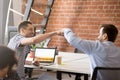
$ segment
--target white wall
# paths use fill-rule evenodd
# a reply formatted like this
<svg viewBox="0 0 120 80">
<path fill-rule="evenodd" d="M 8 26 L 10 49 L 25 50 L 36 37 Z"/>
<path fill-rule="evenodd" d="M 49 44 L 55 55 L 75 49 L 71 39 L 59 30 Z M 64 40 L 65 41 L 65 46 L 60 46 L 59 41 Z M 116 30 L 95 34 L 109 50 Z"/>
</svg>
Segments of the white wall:
<svg viewBox="0 0 120 80">
<path fill-rule="evenodd" d="M 5 36 L 5 30 L 6 20 L 8 8 L 9 2 L 9 0 L 0 0 L 0 44 L 5 44 L 5 39 L 6 41 Z M 10 13 L 9 20 L 8 24 L 9 23 L 8 25 L 10 26 L 14 26 L 15 24 L 15 26 L 19 24 L 20 23 L 22 18 L 21 17 L 21 16 L 14 14 L 13 15 L 11 11 Z M 22 12 L 21 9 L 22 11 L 21 7 L 22 5 L 21 4 L 22 0 L 13 0 L 13 3 L 11 7 L 12 7 L 16 10 L 20 12 Z"/>
<path fill-rule="evenodd" d="M 19 12 L 22 13 L 22 0 L 13 0 L 13 8 Z M 17 14 L 13 14 L 14 25 L 17 26 L 22 20 L 22 16 L 21 16 Z"/>
<path fill-rule="evenodd" d="M 5 23 L 6 19 L 7 11 L 9 0 L 0 0 L 0 44 L 4 44 L 4 40 L 5 30 Z"/>
</svg>

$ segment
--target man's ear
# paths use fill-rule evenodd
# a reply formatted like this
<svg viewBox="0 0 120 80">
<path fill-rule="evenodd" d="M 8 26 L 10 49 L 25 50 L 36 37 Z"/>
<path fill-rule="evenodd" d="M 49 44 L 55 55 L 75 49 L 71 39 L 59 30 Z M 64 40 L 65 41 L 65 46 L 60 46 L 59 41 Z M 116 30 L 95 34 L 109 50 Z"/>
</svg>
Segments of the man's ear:
<svg viewBox="0 0 120 80">
<path fill-rule="evenodd" d="M 20 30 L 20 33 L 24 33 L 24 29 L 22 27 Z"/>
<path fill-rule="evenodd" d="M 103 37 L 104 40 L 108 39 L 108 37 L 107 33 L 105 33 L 104 32 Z"/>
</svg>

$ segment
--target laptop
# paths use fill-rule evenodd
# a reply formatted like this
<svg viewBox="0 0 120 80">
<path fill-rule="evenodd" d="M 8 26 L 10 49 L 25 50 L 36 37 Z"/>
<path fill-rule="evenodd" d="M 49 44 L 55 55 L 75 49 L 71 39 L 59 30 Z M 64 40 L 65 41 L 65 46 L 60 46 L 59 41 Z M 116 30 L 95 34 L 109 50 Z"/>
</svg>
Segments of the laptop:
<svg viewBox="0 0 120 80">
<path fill-rule="evenodd" d="M 57 49 L 55 48 L 43 48 L 37 47 L 35 50 L 35 55 L 34 60 L 36 60 L 40 62 L 40 65 L 49 65 L 54 63 L 56 52 Z"/>
</svg>

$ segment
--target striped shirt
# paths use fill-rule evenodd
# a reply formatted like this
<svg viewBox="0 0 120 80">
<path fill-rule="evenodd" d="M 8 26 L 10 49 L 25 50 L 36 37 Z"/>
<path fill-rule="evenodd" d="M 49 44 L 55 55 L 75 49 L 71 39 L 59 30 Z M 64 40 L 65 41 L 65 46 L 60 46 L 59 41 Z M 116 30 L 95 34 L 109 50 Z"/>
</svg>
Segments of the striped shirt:
<svg viewBox="0 0 120 80">
<path fill-rule="evenodd" d="M 17 72 L 19 76 L 21 79 L 22 80 L 26 79 L 25 78 L 24 66 L 26 54 L 27 53 L 29 52 L 29 45 L 23 46 L 20 45 L 21 40 L 24 38 L 25 38 L 25 37 L 19 34 L 15 35 L 12 39 L 11 37 L 9 44 L 8 42 L 8 47 L 14 50 L 16 50 L 17 54 L 16 54 L 18 57 L 18 63 Z"/>
</svg>

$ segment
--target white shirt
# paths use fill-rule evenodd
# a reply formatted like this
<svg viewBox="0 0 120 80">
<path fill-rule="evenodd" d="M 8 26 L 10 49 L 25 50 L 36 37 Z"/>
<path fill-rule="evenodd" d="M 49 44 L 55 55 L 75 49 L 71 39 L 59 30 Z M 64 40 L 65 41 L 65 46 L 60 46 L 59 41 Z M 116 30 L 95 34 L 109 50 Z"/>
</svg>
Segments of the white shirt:
<svg viewBox="0 0 120 80">
<path fill-rule="evenodd" d="M 84 40 L 80 38 L 79 38 L 69 29 L 65 29 L 64 31 L 64 35 L 68 42 L 73 46 L 79 50 L 80 50 L 85 53 L 88 54 L 89 58 L 90 58 L 91 66 L 91 74 L 93 73 L 93 69 L 97 66 L 102 67 L 120 67 L 120 49 L 115 46 L 114 43 L 109 41 L 101 42 L 98 40 L 94 41 L 88 40 Z M 105 73 L 103 77 L 103 72 L 101 77 L 101 74 L 97 74 L 99 75 L 97 80 L 116 80 L 120 80 L 120 77 L 120 76 L 116 76 L 119 78 L 114 79 L 116 78 L 111 76 L 110 75 L 114 75 L 113 74 L 109 74 L 109 76 L 109 78 L 105 77 L 108 75 L 106 74 Z"/>
</svg>

